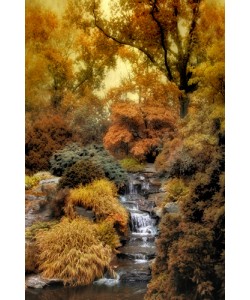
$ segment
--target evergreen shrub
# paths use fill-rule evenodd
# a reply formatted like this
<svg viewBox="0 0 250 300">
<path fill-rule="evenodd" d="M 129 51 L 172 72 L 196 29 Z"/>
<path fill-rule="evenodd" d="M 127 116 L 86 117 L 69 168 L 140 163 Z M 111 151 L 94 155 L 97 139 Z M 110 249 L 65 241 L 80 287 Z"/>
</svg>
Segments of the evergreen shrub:
<svg viewBox="0 0 250 300">
<path fill-rule="evenodd" d="M 78 161 L 73 165 L 71 167 L 67 168 L 60 180 L 59 183 L 59 187 L 62 188 L 66 187 L 73 188 L 79 185 L 80 184 L 85 185 L 97 179 L 99 179 L 105 177 L 104 171 L 103 171 L 101 167 L 90 160 L 83 159 Z"/>
<path fill-rule="evenodd" d="M 104 173 L 105 177 L 114 182 L 118 186 L 116 187 L 121 187 L 125 185 L 127 181 L 127 173 L 117 161 L 106 151 L 102 145 L 90 145 L 85 147 L 81 147 L 76 144 L 70 144 L 63 149 L 58 151 L 53 154 L 50 160 L 51 170 L 53 174 L 58 176 L 62 176 L 66 169 L 70 167 L 76 163 L 76 162 L 84 159 L 90 161 L 96 165 L 100 166 Z"/>
</svg>

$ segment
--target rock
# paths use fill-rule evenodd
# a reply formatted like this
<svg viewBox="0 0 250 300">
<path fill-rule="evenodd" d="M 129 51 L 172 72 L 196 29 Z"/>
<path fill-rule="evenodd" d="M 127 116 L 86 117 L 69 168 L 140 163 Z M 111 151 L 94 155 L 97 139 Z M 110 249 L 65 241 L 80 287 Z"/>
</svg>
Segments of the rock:
<svg viewBox="0 0 250 300">
<path fill-rule="evenodd" d="M 157 217 L 161 218 L 163 214 L 163 209 L 159 207 L 155 207 L 153 211 Z"/>
<path fill-rule="evenodd" d="M 156 171 L 155 167 L 153 163 L 151 164 L 152 163 L 148 163 L 145 167 L 144 171 L 142 172 L 145 173 L 152 173 L 152 174 L 156 173 Z"/>
<path fill-rule="evenodd" d="M 87 218 L 91 220 L 94 220 L 95 219 L 95 215 L 94 214 L 91 210 L 87 210 L 84 208 L 79 206 L 75 206 L 75 210 L 77 214 L 83 217 Z"/>
<path fill-rule="evenodd" d="M 124 273 L 120 275 L 120 281 L 123 282 L 139 282 L 144 281 L 148 282 L 151 278 L 151 272 L 149 268 L 147 272 L 147 270 L 143 271 L 139 271 L 135 270 L 128 273 Z"/>
<path fill-rule="evenodd" d="M 162 183 L 160 179 L 156 178 L 150 178 L 149 181 L 151 185 L 158 186 L 158 187 L 162 185 Z"/>
<path fill-rule="evenodd" d="M 42 276 L 39 275 L 30 275 L 26 277 L 25 282 L 26 286 L 29 288 L 42 288 L 47 285 L 48 281 L 40 277 Z"/>
<path fill-rule="evenodd" d="M 58 183 L 60 179 L 60 177 L 55 177 L 53 178 L 42 180 L 38 183 L 41 185 L 50 184 L 58 184 Z"/>
<path fill-rule="evenodd" d="M 43 288 L 48 285 L 50 286 L 51 285 L 59 284 L 59 285 L 63 284 L 62 280 L 58 279 L 46 279 L 41 277 L 41 275 L 37 274 L 35 275 L 30 275 L 26 276 L 25 280 L 25 284 L 27 288 Z"/>
<path fill-rule="evenodd" d="M 156 206 L 154 201 L 149 201 L 144 199 L 140 199 L 137 203 L 138 205 L 138 209 L 142 211 L 151 213 L 154 207 Z"/>
<path fill-rule="evenodd" d="M 167 203 L 164 207 L 164 212 L 169 213 L 178 213 L 180 212 L 178 203 L 174 202 L 171 202 Z"/>
<path fill-rule="evenodd" d="M 46 196 L 38 196 L 30 194 L 26 194 L 25 196 L 25 200 L 34 201 L 39 201 L 43 200 L 41 201 L 46 201 Z"/>
<path fill-rule="evenodd" d="M 166 196 L 166 194 L 164 193 L 157 193 L 155 194 L 150 194 L 148 197 L 148 201 L 152 201 L 155 202 L 156 206 L 160 206 L 161 203 L 163 203 L 161 202 L 165 200 Z"/>
</svg>

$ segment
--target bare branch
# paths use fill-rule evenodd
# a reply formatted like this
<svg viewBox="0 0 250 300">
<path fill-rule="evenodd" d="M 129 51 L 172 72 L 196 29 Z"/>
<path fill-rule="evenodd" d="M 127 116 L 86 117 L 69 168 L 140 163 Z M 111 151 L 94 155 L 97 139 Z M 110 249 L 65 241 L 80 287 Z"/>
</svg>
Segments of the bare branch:
<svg viewBox="0 0 250 300">
<path fill-rule="evenodd" d="M 165 36 L 165 31 L 161 23 L 156 17 L 155 12 L 158 10 L 157 5 L 157 0 L 154 0 L 153 3 L 152 9 L 150 13 L 151 14 L 153 19 L 157 24 L 160 31 L 161 39 L 161 45 L 164 52 L 164 63 L 167 70 L 167 76 L 170 81 L 174 80 L 173 79 L 172 73 L 170 67 L 168 63 L 168 55 L 167 40 Z"/>
</svg>

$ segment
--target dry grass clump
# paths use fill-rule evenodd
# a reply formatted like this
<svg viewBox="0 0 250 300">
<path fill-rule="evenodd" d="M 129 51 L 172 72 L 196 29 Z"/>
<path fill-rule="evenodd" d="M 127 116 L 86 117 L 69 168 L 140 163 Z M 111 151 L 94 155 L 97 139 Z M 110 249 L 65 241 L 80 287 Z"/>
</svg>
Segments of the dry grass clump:
<svg viewBox="0 0 250 300">
<path fill-rule="evenodd" d="M 115 251 L 115 249 L 121 246 L 120 240 L 118 235 L 114 227 L 114 225 L 112 221 L 106 219 L 106 220 L 96 224 L 95 225 L 94 229 L 97 237 L 104 245 L 107 245 L 111 247 L 111 249 Z"/>
<path fill-rule="evenodd" d="M 61 222 L 48 231 L 39 232 L 36 237 L 39 251 L 38 261 L 39 265 L 39 269 L 45 278 L 57 278 L 63 280 L 64 284 L 68 284 L 72 286 L 90 284 L 94 280 L 101 277 L 106 269 L 109 269 L 109 265 L 112 257 L 112 249 L 108 244 L 104 245 L 97 237 L 95 224 L 86 219 L 80 218 L 75 218 L 74 220 L 70 220 L 67 218 L 63 218 Z"/>
<path fill-rule="evenodd" d="M 70 191 L 67 203 L 65 209 L 66 215 L 72 218 L 76 216 L 74 209 L 76 205 L 85 207 L 87 209 L 91 209 L 95 214 L 97 220 L 103 220 L 107 219 L 113 222 L 113 223 L 122 233 L 126 232 L 128 221 L 128 213 L 126 209 L 120 204 L 117 198 L 117 189 L 114 183 L 111 182 L 106 179 L 100 179 L 102 180 L 97 180 L 90 184 L 85 186 L 81 186 Z"/>
</svg>

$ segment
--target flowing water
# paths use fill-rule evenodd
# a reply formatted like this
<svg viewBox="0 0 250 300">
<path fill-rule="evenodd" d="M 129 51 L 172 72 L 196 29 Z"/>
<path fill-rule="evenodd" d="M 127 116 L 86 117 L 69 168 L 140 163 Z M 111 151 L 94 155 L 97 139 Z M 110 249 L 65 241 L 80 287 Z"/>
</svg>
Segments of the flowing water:
<svg viewBox="0 0 250 300">
<path fill-rule="evenodd" d="M 146 292 L 147 284 L 151 277 L 150 264 L 155 255 L 155 235 L 157 234 L 156 219 L 151 213 L 153 205 L 150 201 L 146 199 L 147 194 L 151 188 L 149 181 L 143 175 L 135 174 L 130 174 L 128 187 L 125 195 L 120 196 L 120 201 L 128 210 L 130 214 L 130 230 L 125 245 L 119 249 L 119 253 L 115 262 L 117 277 L 116 279 L 108 278 L 103 278 L 96 281 L 91 285 L 83 287 L 75 287 L 77 288 L 54 286 L 48 287 L 41 289 L 27 289 L 25 295 L 27 300 L 58 300 L 108 300 L 112 299 L 123 300 L 142 300 Z"/>
</svg>

